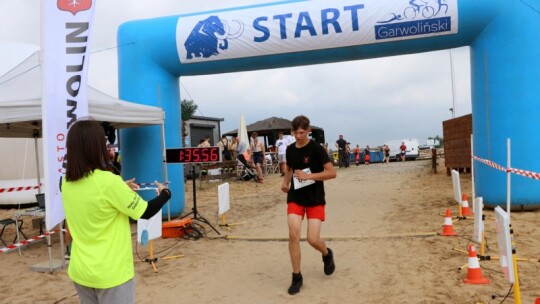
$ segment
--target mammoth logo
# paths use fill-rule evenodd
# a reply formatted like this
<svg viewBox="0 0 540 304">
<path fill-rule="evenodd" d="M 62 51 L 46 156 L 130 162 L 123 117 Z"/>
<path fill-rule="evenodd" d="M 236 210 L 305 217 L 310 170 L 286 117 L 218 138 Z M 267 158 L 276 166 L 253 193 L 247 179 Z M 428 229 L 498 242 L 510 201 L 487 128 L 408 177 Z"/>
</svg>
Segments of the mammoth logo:
<svg viewBox="0 0 540 304">
<path fill-rule="evenodd" d="M 193 56 L 206 58 L 219 54 L 218 48 L 221 50 L 228 50 L 228 40 L 236 39 L 240 37 L 244 29 L 244 24 L 238 20 L 233 20 L 233 22 L 237 23 L 237 29 L 235 33 L 230 33 L 230 28 L 227 22 L 218 18 L 217 16 L 211 16 L 206 19 L 198 22 L 189 35 L 184 44 L 187 54 L 187 59 L 192 59 Z"/>
<path fill-rule="evenodd" d="M 92 6 L 92 0 L 57 0 L 57 5 L 60 10 L 67 11 L 71 12 L 74 15 L 81 11 L 89 10 Z"/>
</svg>

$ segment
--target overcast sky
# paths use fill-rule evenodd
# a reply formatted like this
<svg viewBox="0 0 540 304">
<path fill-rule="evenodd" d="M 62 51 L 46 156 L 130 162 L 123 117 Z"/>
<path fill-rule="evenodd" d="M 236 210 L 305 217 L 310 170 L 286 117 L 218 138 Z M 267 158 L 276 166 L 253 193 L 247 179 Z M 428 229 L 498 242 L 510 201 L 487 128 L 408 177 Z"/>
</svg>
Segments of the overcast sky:
<svg viewBox="0 0 540 304">
<path fill-rule="evenodd" d="M 471 113 L 469 48 L 452 49 L 454 72 L 454 90 L 452 90 L 450 50 L 410 55 L 300 67 L 181 78 L 181 99 L 193 99 L 199 108 L 197 115 L 224 118 L 220 129 L 225 132 L 238 128 L 239 114 L 244 114 L 248 124 L 273 116 L 291 119 L 300 113 L 308 116 L 314 125 L 324 128 L 327 142 L 333 144 L 340 133 L 353 144 L 376 146 L 390 140 L 416 138 L 423 144 L 429 136 L 442 136 L 442 121 L 453 118 L 450 108 L 454 108 L 456 117 Z M 93 42 L 89 73 L 89 85 L 117 98 L 118 94 L 116 35 L 118 26 L 126 21 L 174 15 L 274 1 L 254 0 L 199 1 L 179 0 L 96 0 L 96 5 Z M 40 0 L 0 0 L 0 75 L 40 47 Z"/>
</svg>

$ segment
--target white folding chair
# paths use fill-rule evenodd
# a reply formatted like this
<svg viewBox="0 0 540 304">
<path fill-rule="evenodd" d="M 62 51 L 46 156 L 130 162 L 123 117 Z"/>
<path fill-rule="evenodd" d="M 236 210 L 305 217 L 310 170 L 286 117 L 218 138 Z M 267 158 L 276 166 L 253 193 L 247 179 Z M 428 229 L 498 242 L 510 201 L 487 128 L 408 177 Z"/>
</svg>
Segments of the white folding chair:
<svg viewBox="0 0 540 304">
<path fill-rule="evenodd" d="M 264 174 L 274 173 L 272 168 L 273 164 L 272 159 L 270 158 L 265 157 L 264 170 Z"/>
</svg>

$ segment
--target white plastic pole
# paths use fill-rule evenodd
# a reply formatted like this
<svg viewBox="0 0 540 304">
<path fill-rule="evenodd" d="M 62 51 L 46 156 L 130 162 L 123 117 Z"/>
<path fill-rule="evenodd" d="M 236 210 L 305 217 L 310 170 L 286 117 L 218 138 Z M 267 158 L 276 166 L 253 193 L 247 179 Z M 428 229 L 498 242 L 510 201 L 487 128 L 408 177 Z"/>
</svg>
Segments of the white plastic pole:
<svg viewBox="0 0 540 304">
<path fill-rule="evenodd" d="M 453 54 L 452 49 L 449 49 L 450 57 L 450 65 L 451 75 L 452 103 L 452 118 L 455 118 L 456 109 L 455 96 L 455 84 L 454 69 Z"/>
<path fill-rule="evenodd" d="M 473 135 L 472 133 L 470 137 L 471 149 L 471 180 L 472 192 L 473 212 L 474 213 L 477 211 L 475 210 L 474 209 L 474 205 L 475 207 L 474 201 L 476 197 L 475 191 L 475 187 L 474 168 L 474 154 Z"/>
<path fill-rule="evenodd" d="M 509 223 L 511 223 L 511 219 L 510 214 L 511 210 L 510 206 L 511 198 L 511 176 L 510 172 L 507 172 L 507 211 L 509 218 Z M 507 138 L 507 168 L 511 168 L 511 145 L 510 138 Z"/>
</svg>

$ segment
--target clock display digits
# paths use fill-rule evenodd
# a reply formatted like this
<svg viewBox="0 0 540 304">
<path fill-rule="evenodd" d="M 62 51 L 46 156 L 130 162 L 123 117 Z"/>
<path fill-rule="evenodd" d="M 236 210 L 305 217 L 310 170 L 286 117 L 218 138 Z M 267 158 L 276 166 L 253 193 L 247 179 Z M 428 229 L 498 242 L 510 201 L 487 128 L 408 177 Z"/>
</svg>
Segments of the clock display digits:
<svg viewBox="0 0 540 304">
<path fill-rule="evenodd" d="M 179 156 L 179 161 L 182 162 L 184 162 L 185 156 L 185 150 L 180 149 L 179 151 L 178 158 Z"/>
<path fill-rule="evenodd" d="M 219 149 L 212 149 L 210 152 L 210 160 L 213 161 L 219 161 Z"/>
<path fill-rule="evenodd" d="M 204 149 L 201 151 L 202 155 L 202 161 L 207 162 L 209 162 L 210 161 L 209 156 L 209 149 Z"/>
<path fill-rule="evenodd" d="M 210 147 L 191 147 L 171 149 L 167 149 L 166 154 L 166 159 L 167 163 L 195 163 L 220 162 L 220 148 L 216 146 Z"/>
<path fill-rule="evenodd" d="M 187 162 L 192 162 L 192 151 L 191 149 L 187 149 L 186 151 L 185 149 L 185 154 L 184 161 Z"/>
<path fill-rule="evenodd" d="M 201 160 L 200 153 L 200 149 L 196 149 L 194 150 L 193 151 L 193 160 L 191 161 L 196 162 L 200 162 Z"/>
</svg>

